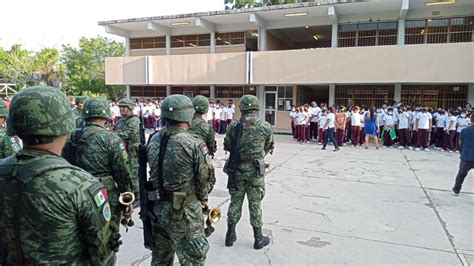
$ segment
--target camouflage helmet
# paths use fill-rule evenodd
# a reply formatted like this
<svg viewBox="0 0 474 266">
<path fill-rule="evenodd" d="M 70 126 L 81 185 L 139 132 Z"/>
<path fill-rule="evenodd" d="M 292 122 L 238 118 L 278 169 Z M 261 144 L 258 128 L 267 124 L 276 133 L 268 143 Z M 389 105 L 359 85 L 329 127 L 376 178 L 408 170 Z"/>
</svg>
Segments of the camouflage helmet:
<svg viewBox="0 0 474 266">
<path fill-rule="evenodd" d="M 172 95 L 166 97 L 161 104 L 162 117 L 168 119 L 181 122 L 186 122 L 191 121 L 194 114 L 194 109 L 192 101 L 188 97 L 183 95 L 176 94 Z"/>
<path fill-rule="evenodd" d="M 239 107 L 241 111 L 256 110 L 260 110 L 258 98 L 256 96 L 250 95 L 245 95 L 241 97 Z"/>
<path fill-rule="evenodd" d="M 81 113 L 81 118 L 85 120 L 85 119 L 92 118 L 103 118 L 107 119 L 111 118 L 111 113 L 107 100 L 103 98 L 99 97 L 96 97 L 88 99 L 84 102 L 84 106 Z"/>
<path fill-rule="evenodd" d="M 209 107 L 209 102 L 207 98 L 201 95 L 195 96 L 192 102 L 194 107 L 194 109 L 196 112 L 205 113 L 208 111 Z"/>
<path fill-rule="evenodd" d="M 17 93 L 11 100 L 9 115 L 7 119 L 7 130 L 9 135 L 17 135 L 21 137 L 47 136 L 61 136 L 72 132 L 75 127 L 75 123 L 76 117 L 70 107 L 66 95 L 58 89 L 52 87 L 42 86 L 37 86 L 24 89 Z"/>
<path fill-rule="evenodd" d="M 5 102 L 1 99 L 0 100 L 0 117 L 7 117 L 8 115 L 8 110 L 7 110 Z"/>
<path fill-rule="evenodd" d="M 75 96 L 75 100 L 76 104 L 82 103 L 86 102 L 84 101 L 87 100 L 87 96 Z"/>
<path fill-rule="evenodd" d="M 123 99 L 122 99 L 118 102 L 118 106 L 125 106 L 129 108 L 129 109 L 133 111 L 135 106 L 134 105 L 133 101 L 131 99 L 125 98 Z"/>
</svg>

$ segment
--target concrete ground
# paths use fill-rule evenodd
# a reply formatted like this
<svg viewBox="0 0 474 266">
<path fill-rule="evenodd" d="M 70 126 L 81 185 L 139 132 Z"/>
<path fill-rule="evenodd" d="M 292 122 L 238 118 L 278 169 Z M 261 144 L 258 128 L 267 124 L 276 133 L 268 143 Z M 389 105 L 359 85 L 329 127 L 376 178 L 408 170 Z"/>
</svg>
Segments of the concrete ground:
<svg viewBox="0 0 474 266">
<path fill-rule="evenodd" d="M 244 202 L 242 219 L 237 227 L 238 241 L 230 248 L 224 246 L 227 208 L 230 200 L 226 188 L 227 176 L 221 171 L 226 158 L 223 151 L 219 151 L 214 162 L 217 175 L 217 184 L 210 197 L 210 206 L 220 206 L 223 214 L 221 221 L 215 225 L 217 231 L 209 238 L 210 246 L 206 264 L 211 265 L 322 265 L 326 264 L 367 265 L 391 264 L 396 265 L 474 265 L 473 219 L 474 215 L 474 172 L 469 173 L 460 196 L 453 196 L 451 191 L 459 164 L 459 154 L 434 151 L 428 152 L 381 148 L 376 151 L 372 145 L 369 150 L 345 146 L 338 152 L 333 152 L 331 146 L 324 152 L 318 144 L 297 144 L 289 136 L 277 135 L 275 152 L 266 158 L 272 165 L 266 177 L 266 193 L 263 203 L 264 233 L 271 235 L 272 243 L 264 249 L 257 251 L 253 249 L 253 235 L 249 222 L 248 205 Z M 118 255 L 118 265 L 150 265 L 151 252 L 144 248 L 140 220 L 136 217 L 137 226 L 122 234 L 124 243 Z M 223 137 L 219 135 L 218 142 L 221 150 Z"/>
</svg>

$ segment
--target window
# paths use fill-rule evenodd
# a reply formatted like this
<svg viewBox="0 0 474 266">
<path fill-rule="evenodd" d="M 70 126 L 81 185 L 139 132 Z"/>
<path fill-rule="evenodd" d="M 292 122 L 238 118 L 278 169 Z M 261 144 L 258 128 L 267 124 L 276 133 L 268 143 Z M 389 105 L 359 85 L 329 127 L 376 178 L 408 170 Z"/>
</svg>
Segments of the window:
<svg viewBox="0 0 474 266">
<path fill-rule="evenodd" d="M 220 86 L 215 88 L 215 97 L 218 98 L 239 98 L 243 96 L 248 94 L 252 95 L 256 95 L 256 90 L 254 87 L 238 86 Z"/>
<path fill-rule="evenodd" d="M 381 22 L 352 24 L 343 24 L 339 25 L 338 38 L 338 43 L 339 47 L 373 46 L 386 45 L 395 45 L 397 42 L 398 24 L 394 21 L 389 21 L 385 22 Z"/>
<path fill-rule="evenodd" d="M 130 86 L 130 91 L 131 97 L 144 97 L 157 98 L 161 98 L 166 97 L 166 87 L 164 86 Z"/>
<path fill-rule="evenodd" d="M 406 21 L 405 28 L 406 26 L 405 33 L 406 35 L 405 40 L 405 44 L 416 44 L 437 43 L 460 42 L 471 42 L 474 28 L 473 23 L 474 17 L 462 17 L 458 18 L 429 19 L 421 20 L 416 20 Z"/>
<path fill-rule="evenodd" d="M 394 98 L 394 85 L 337 85 L 335 92 L 335 105 L 356 106 L 354 105 L 363 106 L 381 106 L 385 103 L 392 103 Z"/>
<path fill-rule="evenodd" d="M 166 46 L 166 38 L 164 37 L 150 37 L 146 38 L 131 38 L 130 41 L 130 50 L 141 49 L 148 49 L 165 48 Z"/>
<path fill-rule="evenodd" d="M 419 85 L 403 85 L 401 92 L 401 99 L 403 103 L 413 106 L 424 106 L 436 108 L 456 108 L 459 106 L 464 107 L 467 101 L 467 96 L 468 86 L 464 84 L 439 85 L 435 84 L 429 84 L 425 85 L 421 84 Z"/>
<path fill-rule="evenodd" d="M 293 87 L 291 86 L 278 86 L 277 89 L 278 98 L 277 103 L 277 107 L 278 111 L 291 111 L 291 105 L 293 105 Z"/>
<path fill-rule="evenodd" d="M 246 36 L 245 37 L 245 32 L 230 32 L 228 33 L 216 33 L 216 45 L 222 46 L 223 45 L 238 45 L 245 44 L 245 40 Z"/>
<path fill-rule="evenodd" d="M 171 38 L 171 48 L 188 47 L 209 46 L 210 46 L 210 34 L 199 34 L 197 35 L 193 35 L 173 36 Z"/>
<path fill-rule="evenodd" d="M 192 87 L 194 86 L 187 86 L 183 87 L 172 87 L 171 92 L 171 94 L 181 94 L 189 96 L 192 95 L 193 97 L 199 95 L 205 96 L 206 97 L 210 97 L 210 87 L 206 86 Z"/>
</svg>

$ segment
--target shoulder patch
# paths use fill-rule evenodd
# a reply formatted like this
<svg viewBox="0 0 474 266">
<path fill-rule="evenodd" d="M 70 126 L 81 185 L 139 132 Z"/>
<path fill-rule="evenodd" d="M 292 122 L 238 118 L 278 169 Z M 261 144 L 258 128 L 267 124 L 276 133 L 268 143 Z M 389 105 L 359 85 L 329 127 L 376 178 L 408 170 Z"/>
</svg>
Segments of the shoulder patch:
<svg viewBox="0 0 474 266">
<path fill-rule="evenodd" d="M 205 146 L 201 148 L 202 155 L 205 157 L 208 155 L 209 151 L 207 146 Z"/>
<path fill-rule="evenodd" d="M 98 207 L 99 207 L 107 201 L 107 193 L 105 188 L 103 187 L 98 191 L 94 197 L 94 200 L 97 206 Z"/>
<path fill-rule="evenodd" d="M 14 144 L 18 144 L 19 142 L 18 137 L 16 136 L 7 137 L 9 138 L 10 143 Z"/>
<path fill-rule="evenodd" d="M 126 150 L 126 144 L 122 142 L 123 143 L 121 143 L 118 145 L 120 150 Z"/>
<path fill-rule="evenodd" d="M 109 202 L 106 202 L 103 207 L 102 210 L 102 215 L 105 221 L 108 222 L 111 220 L 111 210 Z"/>
</svg>

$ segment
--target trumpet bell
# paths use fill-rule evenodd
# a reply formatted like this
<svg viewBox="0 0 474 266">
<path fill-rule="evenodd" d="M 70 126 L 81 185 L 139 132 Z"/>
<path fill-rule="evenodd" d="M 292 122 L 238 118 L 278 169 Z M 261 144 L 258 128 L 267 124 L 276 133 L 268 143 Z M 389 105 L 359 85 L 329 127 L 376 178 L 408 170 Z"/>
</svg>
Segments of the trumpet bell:
<svg viewBox="0 0 474 266">
<path fill-rule="evenodd" d="M 209 221 L 213 222 L 211 223 L 216 223 L 220 220 L 221 216 L 221 212 L 220 208 L 216 207 L 214 208 L 212 208 L 209 212 L 209 216 L 208 214 Z"/>
<path fill-rule="evenodd" d="M 123 192 L 125 193 L 121 193 L 119 197 L 119 201 L 122 205 L 126 205 L 127 206 L 132 204 L 135 200 L 135 195 L 131 192 Z"/>
</svg>

